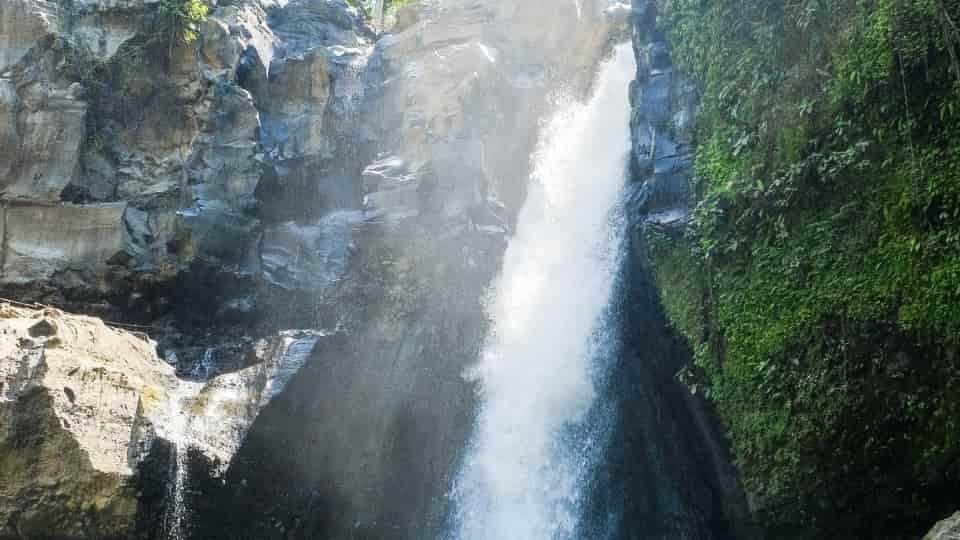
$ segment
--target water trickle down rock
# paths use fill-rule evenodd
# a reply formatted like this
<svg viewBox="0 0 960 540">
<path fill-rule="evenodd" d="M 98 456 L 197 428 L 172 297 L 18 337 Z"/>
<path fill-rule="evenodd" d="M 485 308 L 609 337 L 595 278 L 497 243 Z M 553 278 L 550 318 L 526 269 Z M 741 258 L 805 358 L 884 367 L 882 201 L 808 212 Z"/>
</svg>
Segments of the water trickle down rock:
<svg viewBox="0 0 960 540">
<path fill-rule="evenodd" d="M 301 368 L 324 333 L 316 331 L 287 331 L 255 343 L 253 360 L 248 368 L 217 374 L 212 364 L 204 379 L 178 379 L 172 367 L 158 358 L 154 343 L 143 336 L 111 328 L 96 318 L 69 315 L 55 309 L 33 310 L 0 304 L 0 461 L 8 465 L 0 491 L 0 536 L 29 537 L 57 531 L 64 538 L 118 538 L 132 532 L 137 516 L 137 471 L 158 440 L 172 445 L 166 527 L 169 532 L 182 531 L 184 493 L 188 472 L 187 452 L 196 450 L 221 471 L 229 462 L 259 411 L 281 392 L 293 374 Z"/>
</svg>

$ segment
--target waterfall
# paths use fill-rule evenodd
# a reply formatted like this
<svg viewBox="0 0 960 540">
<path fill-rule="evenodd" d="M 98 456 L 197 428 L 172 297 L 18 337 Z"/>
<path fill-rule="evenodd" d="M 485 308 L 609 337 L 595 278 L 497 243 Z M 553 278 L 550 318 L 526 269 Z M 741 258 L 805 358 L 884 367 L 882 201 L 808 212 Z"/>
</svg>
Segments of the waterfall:
<svg viewBox="0 0 960 540">
<path fill-rule="evenodd" d="M 170 479 L 167 489 L 165 513 L 163 523 L 164 531 L 163 536 L 164 540 L 187 540 L 188 534 L 184 529 L 184 525 L 189 516 L 186 504 L 186 493 L 189 477 L 189 461 L 190 433 L 194 416 L 195 403 L 205 387 L 204 380 L 209 379 L 215 368 L 214 349 L 207 348 L 200 361 L 190 372 L 192 378 L 188 380 L 178 380 L 178 385 L 173 389 L 167 405 L 168 409 L 167 422 L 158 427 L 159 434 L 169 442 L 172 455 L 170 466 Z"/>
<path fill-rule="evenodd" d="M 169 403 L 170 411 L 167 424 L 160 427 L 161 434 L 169 442 L 172 455 L 170 466 L 171 479 L 167 487 L 166 507 L 163 524 L 164 530 L 163 539 L 168 540 L 185 540 L 187 536 L 184 530 L 184 522 L 187 517 L 186 498 L 186 490 L 188 479 L 188 457 L 189 441 L 188 434 L 192 417 L 186 411 L 202 390 L 204 383 L 192 381 L 181 381 L 173 392 Z"/>
<path fill-rule="evenodd" d="M 612 346 L 604 328 L 623 234 L 623 224 L 616 219 L 630 149 L 628 88 L 636 68 L 631 46 L 617 45 L 613 57 L 602 65 L 590 100 L 565 106 L 542 131 L 527 200 L 519 216 L 517 229 L 507 248 L 501 272 L 492 287 L 487 309 L 493 325 L 478 362 L 467 375 L 478 381 L 480 404 L 475 431 L 451 495 L 455 511 L 449 536 L 463 540 L 500 539 L 526 540 L 576 538 L 584 483 L 603 448 L 602 430 L 588 424 L 601 415 L 588 415 L 597 405 L 595 387 Z"/>
</svg>

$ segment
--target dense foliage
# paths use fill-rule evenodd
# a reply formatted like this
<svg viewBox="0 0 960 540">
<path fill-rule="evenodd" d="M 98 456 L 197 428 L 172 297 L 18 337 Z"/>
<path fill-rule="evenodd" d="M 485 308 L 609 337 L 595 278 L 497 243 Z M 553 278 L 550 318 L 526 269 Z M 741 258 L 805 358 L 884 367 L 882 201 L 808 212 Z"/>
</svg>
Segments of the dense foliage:
<svg viewBox="0 0 960 540">
<path fill-rule="evenodd" d="M 650 232 L 651 255 L 666 307 L 677 327 L 690 339 L 714 400 L 729 429 L 739 466 L 764 523 L 775 537 L 911 538 L 960 504 L 953 497 L 960 480 L 960 51 L 960 0 L 660 0 L 660 24 L 668 33 L 677 66 L 696 80 L 702 93 L 698 122 L 694 219 L 684 239 Z"/>
</svg>

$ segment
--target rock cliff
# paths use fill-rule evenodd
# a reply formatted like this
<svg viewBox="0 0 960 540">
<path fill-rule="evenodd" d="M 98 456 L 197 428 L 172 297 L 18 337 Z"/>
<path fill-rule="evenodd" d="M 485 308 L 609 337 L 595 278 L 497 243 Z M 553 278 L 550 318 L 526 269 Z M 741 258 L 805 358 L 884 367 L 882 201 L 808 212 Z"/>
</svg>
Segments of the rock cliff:
<svg viewBox="0 0 960 540">
<path fill-rule="evenodd" d="M 716 2 L 707 7 L 697 0 L 634 0 L 636 48 L 641 69 L 634 87 L 634 189 L 629 204 L 637 226 L 635 272 L 661 304 L 671 327 L 689 347 L 680 378 L 697 393 L 708 397 L 722 419 L 750 505 L 750 513 L 769 538 L 915 538 L 956 505 L 953 494 L 960 454 L 952 419 L 960 416 L 958 393 L 958 243 L 958 184 L 956 118 L 950 114 L 958 100 L 955 72 L 956 33 L 935 21 L 957 20 L 960 4 L 950 2 L 870 4 L 847 1 L 808 11 L 788 2 Z"/>
<path fill-rule="evenodd" d="M 17 0 L 3 6 L 0 27 L 9 29 L 0 74 L 0 149 L 2 216 L 0 283 L 4 291 L 34 300 L 70 304 L 117 318 L 134 316 L 153 321 L 183 302 L 165 286 L 204 272 L 224 281 L 264 279 L 289 262 L 276 258 L 269 232 L 289 229 L 286 220 L 314 221 L 326 209 L 353 204 L 360 192 L 338 178 L 338 170 L 352 166 L 349 149 L 330 125 L 349 125 L 364 85 L 358 81 L 373 36 L 354 10 L 335 2 L 294 2 L 276 10 L 271 3 L 241 2 L 214 9 L 190 44 L 172 34 L 159 2 L 75 2 L 68 5 L 29 0 Z"/>
<path fill-rule="evenodd" d="M 593 493 L 592 527 L 613 537 L 716 539 L 753 537 L 746 503 L 722 427 L 702 394 L 687 375 L 692 364 L 691 352 L 666 317 L 647 257 L 646 230 L 682 231 L 686 225 L 692 175 L 693 118 L 696 108 L 696 91 L 673 67 L 670 48 L 657 24 L 656 2 L 635 0 L 630 8 L 631 36 L 637 62 L 637 74 L 630 91 L 632 148 L 629 179 L 624 200 L 628 234 L 615 303 L 622 348 L 606 391 L 618 418 L 609 451 Z"/>
<path fill-rule="evenodd" d="M 174 526 L 201 537 L 257 538 L 372 535 L 403 529 L 413 539 L 437 532 L 445 517 L 444 490 L 472 423 L 473 390 L 460 373 L 475 356 L 485 329 L 482 300 L 521 201 L 539 123 L 561 97 L 583 96 L 615 30 L 605 0 L 564 4 L 550 10 L 527 3 L 465 0 L 417 3 L 401 10 L 391 31 L 376 36 L 359 11 L 341 0 L 240 0 L 214 5 L 191 41 L 174 31 L 164 2 L 145 0 L 89 0 L 67 3 L 13 0 L 0 10 L 0 296 L 50 304 L 112 320 L 140 324 L 160 345 L 148 362 L 164 372 L 162 402 L 188 414 L 154 433 L 153 443 L 117 439 L 117 448 L 146 446 L 143 457 L 127 461 L 122 472 L 86 467 L 76 482 L 99 482 L 100 474 L 115 475 L 111 506 L 88 523 L 62 529 L 67 536 L 120 534 L 126 528 L 151 538 Z M 33 408 L 47 419 L 65 392 L 55 389 Z M 72 503 L 50 505 L 47 518 L 75 520 Z M 171 508 L 180 504 L 194 519 L 171 519 Z M 57 444 L 71 445 L 78 436 L 60 429 Z M 127 418 L 110 418 L 111 429 L 124 432 Z M 27 398 L 18 394 L 10 407 L 27 407 Z M 19 411 L 0 425 L 18 426 Z M 246 438 L 246 426 L 266 407 Z M 9 535 L 29 536 L 25 524 Z M 27 474 L 18 484 L 34 489 Z"/>
</svg>

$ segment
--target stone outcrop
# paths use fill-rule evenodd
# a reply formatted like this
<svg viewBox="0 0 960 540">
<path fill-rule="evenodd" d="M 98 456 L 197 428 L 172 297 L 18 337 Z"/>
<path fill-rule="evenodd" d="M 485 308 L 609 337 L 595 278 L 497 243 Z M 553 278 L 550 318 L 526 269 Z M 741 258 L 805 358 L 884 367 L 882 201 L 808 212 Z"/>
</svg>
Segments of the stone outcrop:
<svg viewBox="0 0 960 540">
<path fill-rule="evenodd" d="M 249 365 L 219 374 L 212 362 L 206 365 L 213 373 L 195 373 L 204 379 L 178 379 L 174 367 L 158 357 L 155 343 L 144 335 L 113 328 L 92 317 L 70 315 L 53 308 L 37 309 L 18 308 L 0 303 L 0 469 L 4 481 L 0 485 L 0 538 L 43 538 L 56 531 L 58 538 L 128 538 L 135 532 L 147 509 L 142 478 L 150 473 L 165 481 L 170 465 L 148 461 L 162 447 L 196 454 L 215 467 L 226 467 L 260 410 L 283 391 L 292 376 L 302 367 L 323 334 L 315 331 L 286 331 L 251 343 Z M 143 467 L 159 467 L 160 471 L 144 471 Z M 165 489 L 162 484 L 147 489 Z"/>
<path fill-rule="evenodd" d="M 631 123 L 633 149 L 631 166 L 635 180 L 627 200 L 633 212 L 644 216 L 641 224 L 677 231 L 684 229 L 688 220 L 693 168 L 693 121 L 697 104 L 694 85 L 673 69 L 669 46 L 657 27 L 655 1 L 634 1 L 633 40 L 638 67 L 637 77 L 631 88 L 631 101 L 633 108 Z"/>
<path fill-rule="evenodd" d="M 0 477 L 0 537 L 44 537 L 55 531 L 67 538 L 93 537 L 114 539 L 133 529 L 138 505 L 133 475 L 149 449 L 177 381 L 173 368 L 159 359 L 149 339 L 107 327 L 98 319 L 67 315 L 55 309 L 27 310 L 0 303 Z"/>
</svg>

